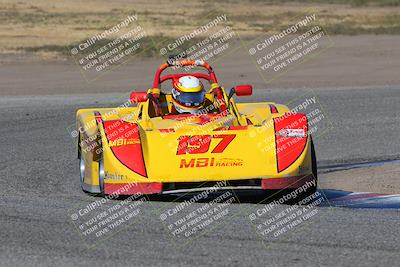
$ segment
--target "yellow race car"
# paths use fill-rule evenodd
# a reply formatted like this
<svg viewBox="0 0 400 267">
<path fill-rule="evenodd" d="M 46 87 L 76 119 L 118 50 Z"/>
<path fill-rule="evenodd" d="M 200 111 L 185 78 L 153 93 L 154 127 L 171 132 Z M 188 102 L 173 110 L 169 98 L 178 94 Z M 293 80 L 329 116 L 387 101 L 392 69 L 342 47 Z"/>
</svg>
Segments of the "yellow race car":
<svg viewBox="0 0 400 267">
<path fill-rule="evenodd" d="M 77 128 L 79 133 L 78 152 L 80 171 L 80 180 L 83 191 L 96 194 L 112 195 L 155 194 L 179 189 L 196 188 L 200 190 L 204 187 L 217 184 L 223 189 L 231 187 L 269 190 L 284 189 L 315 192 L 317 185 L 316 159 L 312 140 L 308 133 L 307 115 L 291 112 L 287 106 L 270 102 L 248 103 L 235 103 L 233 96 L 244 96 L 252 94 L 252 85 L 242 85 L 232 88 L 228 94 L 219 83 L 212 68 L 208 63 L 200 60 L 185 60 L 170 60 L 160 66 L 156 72 L 152 88 L 145 92 L 133 92 L 126 103 L 116 108 L 99 108 L 81 109 L 77 111 Z M 207 84 L 204 108 L 198 114 L 177 114 L 173 109 L 171 93 L 161 89 L 161 85 L 167 88 L 171 81 L 188 74 L 171 72 L 161 77 L 162 71 L 183 68 L 187 71 L 200 68 L 205 71 L 189 73 Z"/>
</svg>

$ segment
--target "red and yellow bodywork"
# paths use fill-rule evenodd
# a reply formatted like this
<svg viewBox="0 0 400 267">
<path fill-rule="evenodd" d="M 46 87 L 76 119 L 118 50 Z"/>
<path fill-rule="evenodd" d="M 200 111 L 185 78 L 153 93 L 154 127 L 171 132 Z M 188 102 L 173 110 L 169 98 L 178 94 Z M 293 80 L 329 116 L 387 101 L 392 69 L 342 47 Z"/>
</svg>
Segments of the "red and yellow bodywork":
<svg viewBox="0 0 400 267">
<path fill-rule="evenodd" d="M 172 98 L 168 93 L 161 96 L 157 84 L 145 94 L 137 107 L 80 109 L 77 113 L 77 126 L 80 133 L 80 140 L 78 145 L 81 162 L 81 179 L 83 191 L 108 194 L 160 193 L 169 189 L 178 184 L 216 181 L 226 181 L 232 184 L 236 181 L 246 181 L 263 189 L 296 188 L 315 178 L 315 172 L 311 138 L 308 133 L 307 117 L 303 114 L 294 114 L 289 111 L 288 107 L 270 102 L 236 104 L 233 98 L 228 97 L 223 88 L 218 86 L 216 79 L 211 81 L 211 89 L 205 96 L 218 112 L 193 115 L 170 115 Z M 152 100 L 158 97 L 162 98 L 163 107 L 159 114 Z"/>
</svg>

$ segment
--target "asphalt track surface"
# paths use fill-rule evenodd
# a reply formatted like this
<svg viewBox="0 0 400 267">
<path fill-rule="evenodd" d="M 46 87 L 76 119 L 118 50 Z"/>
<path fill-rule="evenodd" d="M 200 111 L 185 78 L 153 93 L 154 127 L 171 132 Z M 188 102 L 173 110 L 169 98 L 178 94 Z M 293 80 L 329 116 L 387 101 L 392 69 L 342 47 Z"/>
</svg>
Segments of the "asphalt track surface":
<svg viewBox="0 0 400 267">
<path fill-rule="evenodd" d="M 400 210 L 355 209 L 320 207 L 317 214 L 301 228 L 297 228 L 270 242 L 263 242 L 250 223 L 248 216 L 250 212 L 262 207 L 256 198 L 245 196 L 242 204 L 234 204 L 229 208 L 232 216 L 220 221 L 216 227 L 183 246 L 174 240 L 159 218 L 160 212 L 175 205 L 167 196 L 143 203 L 140 216 L 109 239 L 98 242 L 91 248 L 87 247 L 72 222 L 71 213 L 77 207 L 83 207 L 99 198 L 83 194 L 80 189 L 78 166 L 75 147 L 67 130 L 75 121 L 75 112 L 78 108 L 119 105 L 126 94 L 100 94 L 92 95 L 18 97 L 0 97 L 0 175 L 1 179 L 0 194 L 0 265 L 111 265 L 261 265 L 286 265 L 305 266 L 328 265 L 376 266 L 381 265 L 396 266 L 400 260 Z M 345 163 L 385 160 L 400 158 L 399 134 L 400 130 L 400 87 L 381 87 L 380 88 L 326 89 L 313 91 L 332 123 L 330 130 L 314 138 L 319 166 L 326 166 Z M 259 90 L 249 101 L 271 100 L 282 103 L 290 103 L 294 97 L 310 91 L 307 90 Z M 285 204 L 275 209 L 286 209 Z M 117 200 L 108 205 L 114 205 Z"/>
</svg>

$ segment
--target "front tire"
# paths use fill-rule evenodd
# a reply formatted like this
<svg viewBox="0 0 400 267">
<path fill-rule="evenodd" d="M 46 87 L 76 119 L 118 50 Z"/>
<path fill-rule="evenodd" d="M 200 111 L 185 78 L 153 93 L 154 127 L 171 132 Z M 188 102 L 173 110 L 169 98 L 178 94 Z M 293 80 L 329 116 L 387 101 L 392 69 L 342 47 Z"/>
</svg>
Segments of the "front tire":
<svg viewBox="0 0 400 267">
<path fill-rule="evenodd" d="M 80 155 L 79 160 L 79 164 L 80 176 L 80 180 L 81 186 L 83 186 L 85 175 L 86 165 L 84 160 Z"/>
<path fill-rule="evenodd" d="M 85 173 L 86 169 L 86 163 L 82 155 L 80 144 L 78 144 L 78 152 L 79 166 L 80 178 L 80 182 L 81 188 L 83 192 L 88 193 L 84 188 Z M 80 134 L 78 138 L 78 139 L 80 143 Z"/>
</svg>

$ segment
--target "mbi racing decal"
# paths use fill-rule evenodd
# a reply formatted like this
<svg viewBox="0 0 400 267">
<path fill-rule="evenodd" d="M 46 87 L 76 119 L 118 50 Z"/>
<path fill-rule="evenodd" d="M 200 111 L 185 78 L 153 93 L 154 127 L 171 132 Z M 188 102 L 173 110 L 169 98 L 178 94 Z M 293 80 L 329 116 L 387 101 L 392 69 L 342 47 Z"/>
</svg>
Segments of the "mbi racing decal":
<svg viewBox="0 0 400 267">
<path fill-rule="evenodd" d="M 116 140 L 110 140 L 109 142 L 109 146 L 111 147 L 115 147 L 128 145 L 135 144 L 140 144 L 140 141 L 137 139 L 118 139 Z"/>
<path fill-rule="evenodd" d="M 212 157 L 213 158 L 197 158 L 185 159 L 181 159 L 180 166 L 180 168 L 192 168 L 211 167 L 239 167 L 243 166 L 243 160 L 241 159 L 225 158 L 220 159 L 216 159 Z"/>
<path fill-rule="evenodd" d="M 202 154 L 207 152 L 211 150 L 211 153 L 223 153 L 230 143 L 235 139 L 236 135 L 234 134 L 222 134 L 220 135 L 204 135 L 182 136 L 178 139 L 179 142 L 177 150 L 176 155 L 197 154 Z M 213 167 L 228 167 L 243 166 L 243 159 L 227 158 L 217 159 L 213 157 L 201 157 L 198 158 L 181 159 L 180 168 L 190 168 Z M 211 142 L 216 139 L 220 141 L 213 147 L 211 147 Z"/>
</svg>

